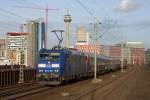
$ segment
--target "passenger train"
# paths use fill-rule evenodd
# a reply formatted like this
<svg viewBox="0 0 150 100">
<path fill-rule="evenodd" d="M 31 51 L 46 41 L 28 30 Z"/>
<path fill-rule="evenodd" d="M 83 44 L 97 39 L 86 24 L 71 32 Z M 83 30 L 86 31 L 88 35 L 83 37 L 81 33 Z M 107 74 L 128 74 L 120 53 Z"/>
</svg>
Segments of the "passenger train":
<svg viewBox="0 0 150 100">
<path fill-rule="evenodd" d="M 54 49 L 42 49 L 39 51 L 38 66 L 37 64 L 38 78 L 39 82 L 44 85 L 59 85 L 65 82 L 67 82 L 71 80 L 75 80 L 84 78 L 93 77 L 94 75 L 94 54 L 90 53 L 85 53 L 77 51 L 79 50 L 73 49 L 60 48 L 56 48 Z M 97 58 L 97 74 L 100 74 L 106 72 L 112 71 L 120 68 L 120 60 L 116 60 L 108 57 L 98 55 Z"/>
</svg>

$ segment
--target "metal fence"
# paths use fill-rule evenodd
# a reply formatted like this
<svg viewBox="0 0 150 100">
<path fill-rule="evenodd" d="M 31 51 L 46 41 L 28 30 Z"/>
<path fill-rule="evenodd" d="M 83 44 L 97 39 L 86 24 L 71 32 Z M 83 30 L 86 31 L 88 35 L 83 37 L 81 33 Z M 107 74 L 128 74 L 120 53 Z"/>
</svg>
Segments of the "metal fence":
<svg viewBox="0 0 150 100">
<path fill-rule="evenodd" d="M 14 85 L 18 84 L 19 80 L 20 76 L 19 78 L 20 72 L 20 66 L 22 65 L 1 65 L 0 68 L 0 87 L 8 86 L 13 85 Z M 23 79 L 24 83 L 34 81 L 36 80 L 36 69 L 24 66 L 23 67 Z"/>
</svg>

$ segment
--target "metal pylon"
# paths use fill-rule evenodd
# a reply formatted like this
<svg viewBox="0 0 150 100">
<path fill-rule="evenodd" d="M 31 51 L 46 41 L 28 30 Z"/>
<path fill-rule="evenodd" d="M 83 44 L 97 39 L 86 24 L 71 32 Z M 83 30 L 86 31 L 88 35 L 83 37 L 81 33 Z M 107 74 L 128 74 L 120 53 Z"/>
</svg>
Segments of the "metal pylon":
<svg viewBox="0 0 150 100">
<path fill-rule="evenodd" d="M 24 76 L 23 65 L 20 65 L 19 78 L 19 82 L 17 83 L 24 83 Z"/>
</svg>

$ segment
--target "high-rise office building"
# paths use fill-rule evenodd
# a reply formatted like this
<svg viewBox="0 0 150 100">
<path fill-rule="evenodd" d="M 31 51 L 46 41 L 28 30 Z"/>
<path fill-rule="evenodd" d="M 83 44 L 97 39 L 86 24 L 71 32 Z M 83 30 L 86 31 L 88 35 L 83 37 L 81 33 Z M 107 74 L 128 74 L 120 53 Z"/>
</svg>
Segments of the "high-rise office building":
<svg viewBox="0 0 150 100">
<path fill-rule="evenodd" d="M 25 52 L 26 52 L 27 46 L 27 33 L 17 32 L 8 32 L 7 34 L 7 38 L 6 42 L 7 46 L 7 58 L 11 60 L 12 62 L 12 64 L 21 64 L 21 62 L 23 60 L 25 61 L 22 63 L 23 65 L 27 65 L 27 61 L 26 58 L 27 56 Z M 24 59 L 21 59 L 20 54 L 21 53 L 23 54 L 25 58 Z"/>
<path fill-rule="evenodd" d="M 38 20 L 30 20 L 29 22 L 28 20 L 26 27 L 27 25 L 27 31 L 28 33 L 27 44 L 28 42 L 27 47 L 27 62 L 29 66 L 35 67 L 37 63 L 38 57 L 38 53 L 41 48 L 45 48 L 45 45 L 44 45 L 46 41 L 45 40 L 45 25 L 44 21 Z"/>
<path fill-rule="evenodd" d="M 45 41 L 46 43 L 45 38 L 45 32 L 46 28 L 45 23 L 43 19 L 40 19 L 36 20 L 31 20 L 27 22 L 33 21 L 37 23 L 38 23 L 38 43 L 39 47 L 38 45 L 40 51 L 41 48 L 45 48 Z M 26 23 L 22 23 L 20 27 L 21 31 L 22 32 L 26 32 L 27 34 L 29 30 L 28 27 L 29 29 L 28 25 L 30 25 Z"/>
<path fill-rule="evenodd" d="M 39 36 L 38 34 L 39 43 L 38 41 L 39 47 L 38 45 L 39 49 L 39 50 L 43 48 L 45 48 L 45 43 L 46 45 L 45 41 L 46 43 L 45 38 L 45 30 L 46 26 L 45 28 L 45 22 L 41 20 L 38 21 L 39 25 L 38 28 L 39 26 Z"/>
<path fill-rule="evenodd" d="M 32 67 L 35 67 L 37 59 L 38 53 L 38 43 L 39 39 L 38 41 L 39 30 L 39 26 L 38 28 L 39 24 L 39 23 L 33 20 L 31 20 L 27 22 L 27 29 L 28 33 L 27 42 L 27 64 Z"/>
<path fill-rule="evenodd" d="M 7 58 L 7 54 L 6 43 L 6 38 L 0 38 L 0 65 L 3 65 L 8 64 L 6 65 L 10 64 L 10 62 Z"/>
<path fill-rule="evenodd" d="M 6 38 L 0 38 L 0 58 L 5 58 L 6 56 Z"/>
<path fill-rule="evenodd" d="M 76 45 L 87 45 L 89 40 L 88 32 L 87 32 L 85 27 L 81 26 L 77 28 L 76 33 Z"/>
</svg>

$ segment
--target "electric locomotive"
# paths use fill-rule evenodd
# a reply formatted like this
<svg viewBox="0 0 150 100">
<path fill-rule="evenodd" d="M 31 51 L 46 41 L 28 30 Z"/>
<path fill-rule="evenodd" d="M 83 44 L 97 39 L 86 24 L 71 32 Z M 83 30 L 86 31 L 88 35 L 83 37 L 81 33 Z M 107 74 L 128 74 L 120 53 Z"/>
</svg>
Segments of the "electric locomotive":
<svg viewBox="0 0 150 100">
<path fill-rule="evenodd" d="M 61 81 L 60 76 L 61 76 L 63 72 L 62 72 L 63 70 L 62 69 L 64 68 L 64 64 L 65 52 L 62 48 L 62 50 L 60 49 L 58 50 L 54 49 L 56 50 L 50 49 L 42 49 L 39 51 L 38 64 L 37 68 L 38 74 L 38 79 L 40 83 L 47 85 L 60 84 Z"/>
<path fill-rule="evenodd" d="M 81 79 L 85 77 L 92 77 L 94 74 L 94 54 L 90 53 L 85 53 L 77 51 L 79 50 L 74 49 L 58 48 L 47 50 L 49 49 L 41 49 L 39 53 L 38 66 L 37 65 L 38 73 L 38 79 L 41 84 L 46 85 L 58 85 L 64 82 L 66 82 L 75 79 Z M 98 74 L 110 71 L 119 68 L 120 62 L 111 58 L 102 56 L 97 56 L 97 72 Z"/>
</svg>

